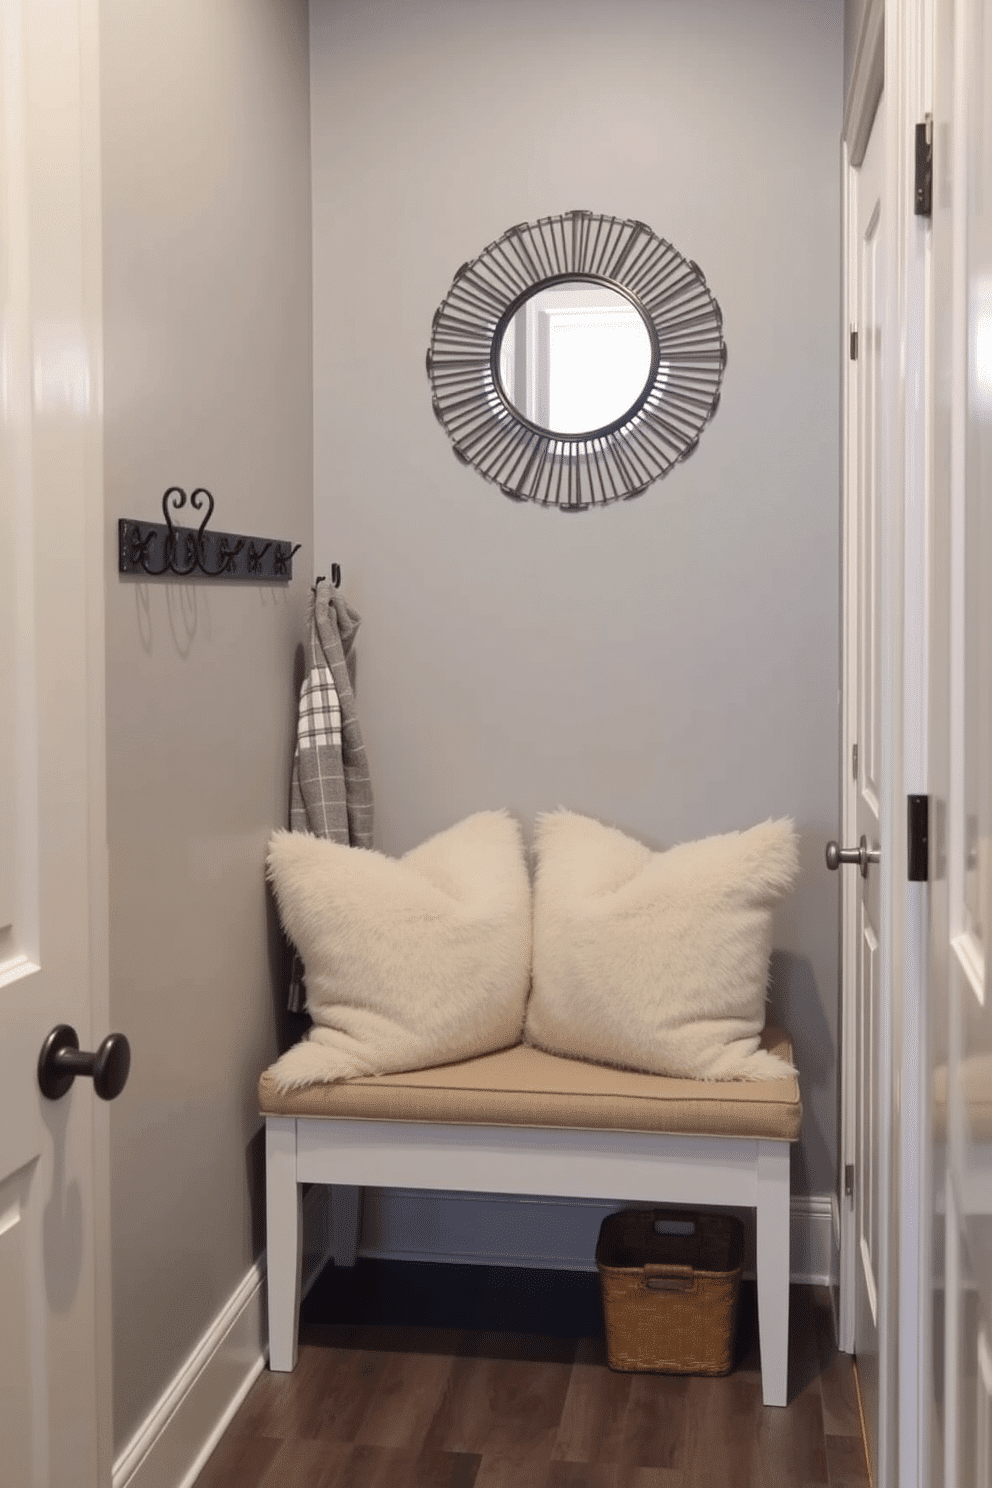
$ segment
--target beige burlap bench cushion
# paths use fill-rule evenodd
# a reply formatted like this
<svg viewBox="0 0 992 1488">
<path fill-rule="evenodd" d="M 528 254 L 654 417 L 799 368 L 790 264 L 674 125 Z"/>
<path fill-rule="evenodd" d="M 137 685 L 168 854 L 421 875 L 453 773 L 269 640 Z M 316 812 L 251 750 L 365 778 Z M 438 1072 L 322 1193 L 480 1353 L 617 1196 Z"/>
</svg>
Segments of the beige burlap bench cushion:
<svg viewBox="0 0 992 1488">
<path fill-rule="evenodd" d="M 362 1077 L 280 1093 L 267 1070 L 259 1081 L 260 1110 L 266 1115 L 511 1126 L 562 1127 L 707 1135 L 795 1141 L 799 1136 L 802 1108 L 796 1077 L 756 1081 L 697 1081 L 628 1072 L 550 1055 L 520 1044 L 504 1051 L 453 1064 L 405 1073 Z M 785 1032 L 766 1027 L 761 1046 L 792 1062 L 792 1047 Z"/>
</svg>

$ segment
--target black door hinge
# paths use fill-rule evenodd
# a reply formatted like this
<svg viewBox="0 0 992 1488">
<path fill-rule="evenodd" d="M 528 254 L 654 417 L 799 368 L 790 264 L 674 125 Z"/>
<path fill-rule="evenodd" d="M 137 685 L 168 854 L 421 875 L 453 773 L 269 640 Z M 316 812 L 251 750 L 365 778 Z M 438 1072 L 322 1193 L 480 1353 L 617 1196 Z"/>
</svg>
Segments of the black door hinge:
<svg viewBox="0 0 992 1488">
<path fill-rule="evenodd" d="M 855 1171 L 853 1163 L 845 1165 L 844 1182 L 844 1189 L 846 1197 L 853 1200 L 854 1192 Z"/>
<path fill-rule="evenodd" d="M 858 333 L 857 329 L 852 327 L 850 331 L 850 360 L 856 361 L 858 357 Z"/>
<path fill-rule="evenodd" d="M 930 218 L 932 214 L 932 171 L 933 165 L 932 142 L 932 117 L 928 113 L 923 121 L 915 126 L 915 182 L 914 211 L 915 215 Z"/>
<path fill-rule="evenodd" d="M 925 795 L 908 795 L 908 881 L 913 882 L 927 882 L 929 877 L 929 797 Z"/>
</svg>

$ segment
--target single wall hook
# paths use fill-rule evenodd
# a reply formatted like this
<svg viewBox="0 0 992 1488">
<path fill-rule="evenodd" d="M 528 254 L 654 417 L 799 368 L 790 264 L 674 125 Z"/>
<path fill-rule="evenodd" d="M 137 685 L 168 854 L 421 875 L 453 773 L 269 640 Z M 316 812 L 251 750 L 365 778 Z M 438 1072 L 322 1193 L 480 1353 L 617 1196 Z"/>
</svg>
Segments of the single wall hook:
<svg viewBox="0 0 992 1488">
<path fill-rule="evenodd" d="M 339 564 L 335 563 L 331 564 L 330 581 L 332 585 L 335 589 L 340 588 L 341 578 L 341 569 Z M 319 585 L 327 580 L 327 575 L 317 575 L 312 589 L 315 595 Z"/>
</svg>

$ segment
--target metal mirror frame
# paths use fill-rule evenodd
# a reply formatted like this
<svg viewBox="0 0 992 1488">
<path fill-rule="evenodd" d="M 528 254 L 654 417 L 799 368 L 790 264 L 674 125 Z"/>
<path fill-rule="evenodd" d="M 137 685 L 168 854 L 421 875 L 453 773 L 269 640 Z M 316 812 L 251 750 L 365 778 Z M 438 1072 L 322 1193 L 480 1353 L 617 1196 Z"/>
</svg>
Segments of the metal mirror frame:
<svg viewBox="0 0 992 1488">
<path fill-rule="evenodd" d="M 716 412 L 727 355 L 722 313 L 699 267 L 641 222 L 575 210 L 513 227 L 457 271 L 451 288 L 435 314 L 427 360 L 434 412 L 451 441 L 456 456 L 513 499 L 575 512 L 637 496 L 694 452 L 703 429 Z M 642 394 L 620 418 L 597 430 L 568 434 L 545 429 L 527 419 L 509 400 L 499 375 L 499 351 L 504 330 L 523 303 L 548 285 L 583 281 L 606 285 L 630 301 L 642 315 L 652 344 L 651 369 Z"/>
</svg>

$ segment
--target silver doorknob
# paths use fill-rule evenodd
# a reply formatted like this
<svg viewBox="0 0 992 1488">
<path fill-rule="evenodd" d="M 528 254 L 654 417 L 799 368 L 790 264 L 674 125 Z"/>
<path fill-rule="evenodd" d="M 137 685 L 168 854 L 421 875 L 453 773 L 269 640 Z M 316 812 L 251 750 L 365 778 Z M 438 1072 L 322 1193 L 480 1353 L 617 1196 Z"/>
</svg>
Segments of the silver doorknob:
<svg viewBox="0 0 992 1488">
<path fill-rule="evenodd" d="M 836 841 L 827 842 L 825 858 L 828 869 L 835 871 L 843 864 L 855 864 L 859 865 L 862 878 L 868 878 L 869 863 L 879 863 L 881 854 L 878 847 L 869 849 L 866 836 L 862 834 L 857 848 L 841 848 Z"/>
</svg>

